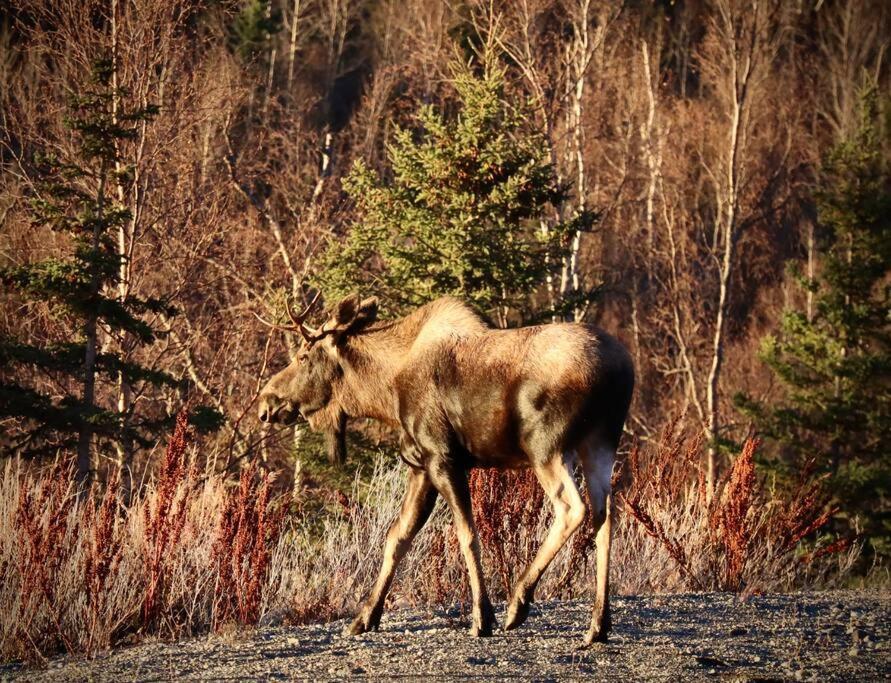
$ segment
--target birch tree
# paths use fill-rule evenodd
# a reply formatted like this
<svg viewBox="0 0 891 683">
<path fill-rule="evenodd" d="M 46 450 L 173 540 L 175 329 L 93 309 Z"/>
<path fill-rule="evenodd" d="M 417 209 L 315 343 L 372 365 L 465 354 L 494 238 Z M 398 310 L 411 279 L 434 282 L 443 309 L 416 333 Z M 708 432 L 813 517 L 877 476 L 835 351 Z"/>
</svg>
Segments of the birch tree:
<svg viewBox="0 0 891 683">
<path fill-rule="evenodd" d="M 706 432 L 709 442 L 706 470 L 706 485 L 710 493 L 714 491 L 717 473 L 717 460 L 722 432 L 721 409 L 721 373 L 726 353 L 728 313 L 736 264 L 736 248 L 745 224 L 740 213 L 742 196 L 752 173 L 750 146 L 753 118 L 783 36 L 782 3 L 771 0 L 716 0 L 708 26 L 708 36 L 700 55 L 700 63 L 705 83 L 713 89 L 723 136 L 717 141 L 713 160 L 704 160 L 704 169 L 710 179 L 714 194 L 714 215 L 709 250 L 717 271 L 717 293 L 705 392 Z"/>
</svg>

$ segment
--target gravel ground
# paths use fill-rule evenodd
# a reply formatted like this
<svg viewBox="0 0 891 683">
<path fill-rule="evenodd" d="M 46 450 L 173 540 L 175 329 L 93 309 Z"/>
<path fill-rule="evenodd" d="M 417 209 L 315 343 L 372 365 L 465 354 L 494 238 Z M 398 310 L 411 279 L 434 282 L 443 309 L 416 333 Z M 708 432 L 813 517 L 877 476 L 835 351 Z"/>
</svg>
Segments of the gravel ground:
<svg viewBox="0 0 891 683">
<path fill-rule="evenodd" d="M 244 633 L 212 636 L 173 643 L 146 644 L 110 652 L 90 661 L 61 658 L 40 669 L 0 665 L 0 678 L 53 681 L 152 681 L 186 679 L 340 679 L 356 677 L 486 677 L 496 679 L 512 677 L 539 680 L 570 679 L 592 675 L 600 679 L 652 679 L 693 680 L 717 676 L 734 681 L 776 680 L 861 681 L 891 680 L 891 599 L 876 593 L 830 592 L 757 596 L 743 602 L 726 593 L 613 598 L 613 632 L 609 643 L 580 651 L 581 638 L 589 617 L 589 604 L 577 601 L 537 603 L 523 628 L 484 639 L 470 639 L 457 612 L 432 614 L 402 608 L 385 614 L 380 632 L 357 637 L 339 635 L 346 621 L 302 627 L 266 627 Z"/>
</svg>

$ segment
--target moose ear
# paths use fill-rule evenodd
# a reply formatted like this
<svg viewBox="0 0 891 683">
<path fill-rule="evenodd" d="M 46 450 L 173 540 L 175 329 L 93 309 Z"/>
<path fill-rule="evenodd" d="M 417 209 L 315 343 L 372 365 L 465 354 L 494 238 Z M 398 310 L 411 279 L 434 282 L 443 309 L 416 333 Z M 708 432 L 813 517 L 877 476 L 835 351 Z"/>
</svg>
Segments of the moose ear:
<svg viewBox="0 0 891 683">
<path fill-rule="evenodd" d="M 341 334 L 358 329 L 376 320 L 378 309 L 378 299 L 374 297 L 362 299 L 357 295 L 350 295 L 342 300 L 337 306 L 334 315 L 334 329 Z"/>
<path fill-rule="evenodd" d="M 334 318 L 337 328 L 347 328 L 355 321 L 359 313 L 361 303 L 358 295 L 354 294 L 348 296 L 339 302 L 335 311 Z"/>
<path fill-rule="evenodd" d="M 363 326 L 371 323 L 376 320 L 378 311 L 378 301 L 377 297 L 370 297 L 362 300 L 359 309 L 359 313 L 357 316 L 356 323 Z"/>
</svg>

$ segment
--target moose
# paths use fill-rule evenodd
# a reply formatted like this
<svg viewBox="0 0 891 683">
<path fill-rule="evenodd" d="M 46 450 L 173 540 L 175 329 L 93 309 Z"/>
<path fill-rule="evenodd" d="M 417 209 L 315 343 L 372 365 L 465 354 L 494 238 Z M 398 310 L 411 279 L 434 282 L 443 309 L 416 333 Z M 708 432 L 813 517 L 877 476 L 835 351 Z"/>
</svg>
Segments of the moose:
<svg viewBox="0 0 891 683">
<path fill-rule="evenodd" d="M 356 635 L 379 627 L 385 599 L 398 564 L 432 511 L 439 495 L 449 504 L 472 591 L 472 636 L 488 636 L 497 624 L 483 578 L 480 548 L 472 514 L 468 477 L 470 468 L 532 468 L 554 509 L 554 517 L 543 544 L 513 589 L 506 612 L 504 630 L 514 629 L 526 621 L 539 579 L 557 553 L 583 521 L 587 511 L 574 478 L 574 467 L 580 462 L 596 528 L 596 595 L 585 643 L 605 642 L 611 625 L 608 592 L 611 515 L 611 481 L 615 455 L 632 396 L 635 375 L 629 354 L 619 341 L 591 324 L 557 323 L 511 329 L 493 329 L 462 301 L 448 297 L 436 299 L 398 320 L 377 320 L 378 300 L 351 295 L 340 301 L 318 329 L 306 323 L 319 295 L 299 315 L 287 306 L 291 324 L 277 327 L 302 334 L 296 360 L 271 378 L 259 396 L 259 420 L 291 425 L 302 416 L 314 431 L 335 430 L 344 416 L 373 418 L 393 427 L 399 435 L 400 455 L 410 471 L 400 513 L 388 531 L 379 576 L 346 633 Z"/>
</svg>

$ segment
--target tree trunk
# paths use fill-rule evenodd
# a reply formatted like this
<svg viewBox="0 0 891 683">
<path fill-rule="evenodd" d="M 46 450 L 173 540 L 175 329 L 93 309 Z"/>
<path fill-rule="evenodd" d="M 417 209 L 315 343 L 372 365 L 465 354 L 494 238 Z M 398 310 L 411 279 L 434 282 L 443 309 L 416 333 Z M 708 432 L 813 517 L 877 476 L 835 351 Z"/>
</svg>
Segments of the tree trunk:
<svg viewBox="0 0 891 683">
<path fill-rule="evenodd" d="M 813 322 L 813 291 L 811 289 L 815 274 L 815 264 L 814 253 L 815 249 L 814 234 L 814 222 L 809 220 L 807 240 L 807 269 L 808 287 L 806 297 L 806 316 L 809 323 Z"/>
<path fill-rule="evenodd" d="M 288 64 L 287 86 L 289 92 L 292 85 L 297 45 L 297 41 L 298 35 L 297 31 L 299 19 L 301 0 L 294 0 L 292 17 L 291 19 Z"/>
<path fill-rule="evenodd" d="M 76 466 L 76 473 L 79 495 L 83 496 L 89 488 L 93 474 L 92 451 L 92 442 L 93 430 L 91 420 L 95 405 L 95 385 L 98 321 L 98 315 L 93 311 L 88 317 L 84 325 L 85 349 L 83 368 L 82 418 L 79 431 Z M 107 172 L 106 162 L 102 161 L 99 184 L 97 191 L 97 216 L 93 228 L 91 249 L 95 255 L 100 248 L 101 227 L 105 206 L 105 187 Z M 95 263 L 91 269 L 90 295 L 95 300 L 100 290 L 101 282 Z"/>
<path fill-rule="evenodd" d="M 84 374 L 83 383 L 82 406 L 84 417 L 81 422 L 79 433 L 77 456 L 76 471 L 79 492 L 83 494 L 89 487 L 93 471 L 91 454 L 92 428 L 89 419 L 95 404 L 95 370 L 96 352 L 97 318 L 94 314 L 87 319 L 84 329 L 86 344 L 85 356 L 83 368 Z M 94 246 L 98 243 L 98 239 L 94 239 Z"/>
<path fill-rule="evenodd" d="M 584 138 L 582 126 L 583 102 L 587 72 L 591 59 L 592 53 L 589 29 L 590 0 L 580 0 L 578 14 L 574 21 L 574 34 L 573 57 L 571 65 L 571 88 L 572 96 L 569 114 L 573 143 L 572 155 L 575 164 L 577 207 L 575 212 L 580 216 L 586 209 L 587 180 L 584 150 Z M 570 291 L 577 293 L 580 287 L 579 270 L 579 257 L 581 238 L 581 233 L 577 230 L 572 236 L 570 252 L 565 262 L 561 279 L 561 299 Z M 583 314 L 583 310 L 577 305 L 573 307 L 572 318 L 576 322 Z"/>
<path fill-rule="evenodd" d="M 292 433 L 294 453 L 294 468 L 293 475 L 292 496 L 294 500 L 297 500 L 303 486 L 302 465 L 302 460 L 300 456 L 300 449 L 305 428 L 301 425 L 297 425 L 293 429 Z"/>
<path fill-rule="evenodd" d="M 723 244 L 723 251 L 719 267 L 719 286 L 718 301 L 712 346 L 712 359 L 706 386 L 707 434 L 709 441 L 707 454 L 706 481 L 707 494 L 709 501 L 714 493 L 717 477 L 718 442 L 721 435 L 721 421 L 719 407 L 719 387 L 726 342 L 726 321 L 728 313 L 737 233 L 737 209 L 739 193 L 739 164 L 741 137 L 744 120 L 748 86 L 752 63 L 752 54 L 737 58 L 735 51 L 731 60 L 732 98 L 725 166 L 725 185 L 721 189 L 719 184 L 717 203 L 718 209 L 713 247 Z"/>
<path fill-rule="evenodd" d="M 649 51 L 647 43 L 644 39 L 641 44 L 644 75 L 646 82 L 647 108 L 647 115 L 646 122 L 641 125 L 641 134 L 644 141 L 644 151 L 648 172 L 648 179 L 646 197 L 645 223 L 647 231 L 647 242 L 649 253 L 653 252 L 655 235 L 654 215 L 656 190 L 660 173 L 661 157 L 661 152 L 655 139 L 657 131 L 655 118 L 656 114 L 656 106 L 654 89 L 651 72 Z"/>
<path fill-rule="evenodd" d="M 277 49 L 276 42 L 272 34 L 267 34 L 267 40 L 269 43 L 269 63 L 267 73 L 267 80 L 263 103 L 263 112 L 264 120 L 268 115 L 269 104 L 273 93 L 275 67 L 277 56 Z M 272 15 L 272 0 L 266 4 L 266 19 L 270 22 Z"/>
<path fill-rule="evenodd" d="M 132 388 L 122 371 L 117 376 L 117 407 L 119 434 L 115 445 L 119 475 L 119 492 L 122 500 L 125 504 L 129 501 L 132 487 L 132 466 L 134 446 L 129 436 L 132 399 Z M 121 223 L 118 229 L 117 244 L 119 263 L 117 298 L 124 305 L 129 294 L 130 272 L 130 251 L 134 234 L 138 207 L 133 206 L 130 221 Z M 118 125 L 120 108 L 119 89 L 119 42 L 117 17 L 118 0 L 111 0 L 112 86 L 112 125 Z M 125 191 L 121 181 L 122 167 L 117 140 L 115 140 L 115 168 L 117 201 L 123 207 L 126 203 Z M 118 350 L 122 360 L 126 360 L 126 333 L 122 331 L 122 340 Z M 134 179 L 134 187 L 138 186 L 138 175 Z M 138 162 L 134 171 L 138 174 Z"/>
</svg>

